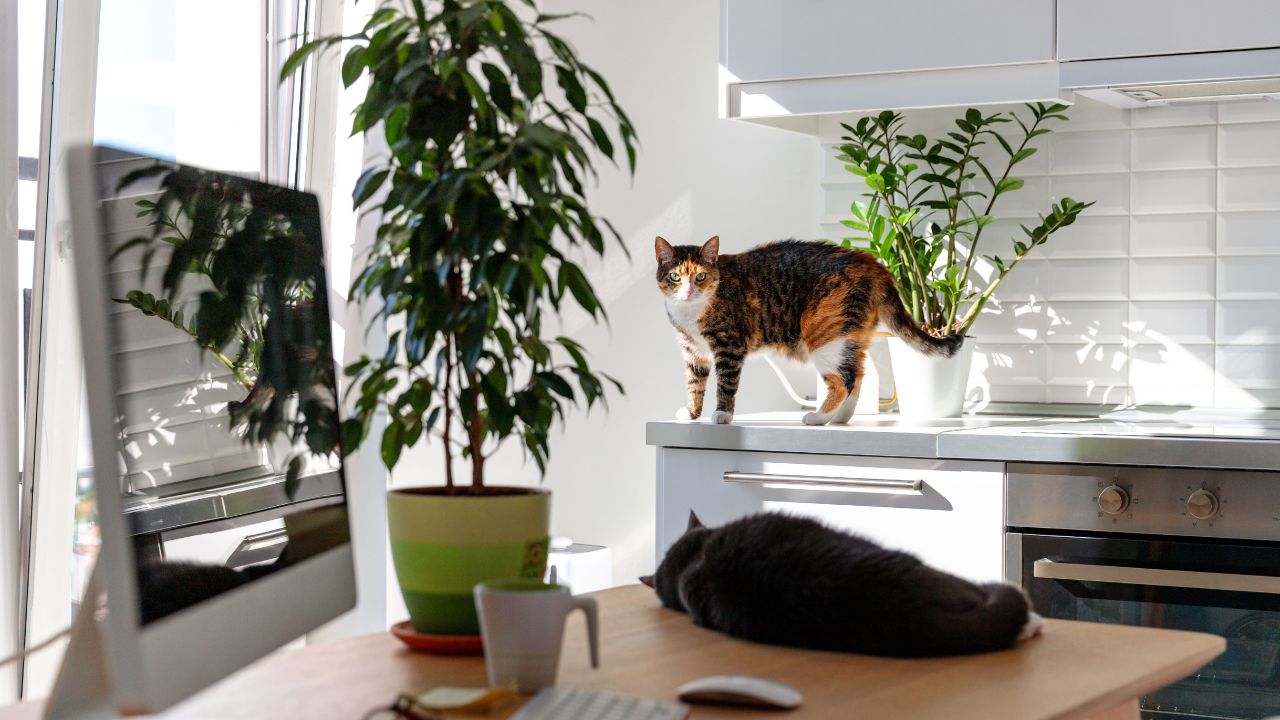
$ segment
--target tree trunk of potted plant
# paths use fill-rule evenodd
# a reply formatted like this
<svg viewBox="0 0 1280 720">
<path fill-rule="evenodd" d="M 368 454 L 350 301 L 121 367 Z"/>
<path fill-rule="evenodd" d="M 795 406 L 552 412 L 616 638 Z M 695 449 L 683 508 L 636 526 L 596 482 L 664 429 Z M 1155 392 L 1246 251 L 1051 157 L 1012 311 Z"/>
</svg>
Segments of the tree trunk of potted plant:
<svg viewBox="0 0 1280 720">
<path fill-rule="evenodd" d="M 1013 239 L 1011 260 L 978 254 L 983 230 L 997 219 L 992 213 L 998 197 L 1023 187 L 1023 180 L 1012 175 L 1015 166 L 1037 152 L 1031 141 L 1050 132 L 1047 122 L 1066 119 L 1066 104 L 1026 104 L 1031 116 L 1027 122 L 1015 112 L 984 114 L 972 107 L 954 121 L 957 129 L 936 140 L 905 133 L 902 115 L 892 110 L 860 119 L 853 125 L 841 124 L 847 132 L 838 156 L 848 171 L 861 177 L 867 186 L 867 202 L 855 201 L 850 208 L 854 217 L 841 223 L 864 234 L 844 239 L 845 246 L 865 245 L 893 274 L 905 307 L 922 328 L 936 336 L 965 335 L 961 349 L 952 358 L 924 357 L 894 338 L 890 343 L 900 409 L 904 416 L 953 417 L 961 415 L 974 342 L 969 332 L 1002 281 L 1018 263 L 1056 231 L 1073 223 L 1081 211 L 1093 204 L 1062 197 L 1034 227 L 1020 226 L 1024 239 Z M 996 176 L 978 148 L 994 140 L 1007 156 L 1001 173 Z M 1014 122 L 1020 130 L 1007 139 L 998 132 L 999 125 Z M 985 272 L 984 283 L 976 279 Z"/>
<path fill-rule="evenodd" d="M 368 91 L 354 113 L 352 132 L 383 132 L 390 154 L 364 170 L 353 190 L 354 205 L 382 213 L 376 240 L 352 284 L 351 299 L 375 303 L 393 327 L 385 356 L 362 358 L 348 367 L 355 411 L 341 428 L 345 453 L 364 443 L 375 412 L 388 415 L 379 450 L 386 468 L 394 468 L 403 450 L 430 438 L 443 447 L 443 484 L 390 492 L 387 500 L 394 563 L 414 628 L 423 633 L 462 635 L 477 633 L 472 587 L 483 580 L 542 576 L 546 566 L 550 494 L 540 488 L 487 485 L 484 463 L 502 441 L 514 435 L 541 472 L 545 472 L 550 429 L 571 404 L 603 402 L 605 384 L 621 385 L 590 367 L 584 348 L 571 338 L 546 335 L 542 322 L 570 299 L 597 319 L 605 316 L 592 286 L 575 260 L 583 251 L 603 255 L 607 240 L 622 241 L 608 221 L 589 213 L 583 184 L 594 177 L 596 159 L 623 156 L 634 173 L 634 129 L 603 78 L 547 27 L 560 16 L 541 15 L 532 0 L 418 0 L 379 7 L 361 32 L 349 37 L 324 37 L 303 44 L 281 69 L 289 77 L 311 54 L 349 41 L 340 70 L 346 86 L 367 75 Z M 455 458 L 470 464 L 470 485 L 454 482 Z"/>
</svg>

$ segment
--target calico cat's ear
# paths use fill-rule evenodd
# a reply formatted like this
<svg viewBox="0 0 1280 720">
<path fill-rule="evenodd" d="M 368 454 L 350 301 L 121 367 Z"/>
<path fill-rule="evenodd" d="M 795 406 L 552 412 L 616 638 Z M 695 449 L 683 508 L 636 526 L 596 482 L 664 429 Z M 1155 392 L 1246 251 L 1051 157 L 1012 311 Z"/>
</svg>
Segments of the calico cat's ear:
<svg viewBox="0 0 1280 720">
<path fill-rule="evenodd" d="M 670 243 L 661 236 L 657 236 L 655 240 L 655 253 L 657 261 L 660 265 L 670 262 L 674 259 L 674 249 Z"/>
<path fill-rule="evenodd" d="M 689 515 L 688 525 L 685 532 L 687 532 L 697 528 L 701 528 L 705 527 L 700 519 L 692 509 Z"/>
<path fill-rule="evenodd" d="M 655 588 L 655 583 L 653 575 L 646 575 L 638 578 L 641 583 L 650 588 Z"/>
<path fill-rule="evenodd" d="M 702 261 L 709 265 L 715 265 L 719 252 L 719 236 L 713 236 L 702 245 L 699 254 Z"/>
</svg>

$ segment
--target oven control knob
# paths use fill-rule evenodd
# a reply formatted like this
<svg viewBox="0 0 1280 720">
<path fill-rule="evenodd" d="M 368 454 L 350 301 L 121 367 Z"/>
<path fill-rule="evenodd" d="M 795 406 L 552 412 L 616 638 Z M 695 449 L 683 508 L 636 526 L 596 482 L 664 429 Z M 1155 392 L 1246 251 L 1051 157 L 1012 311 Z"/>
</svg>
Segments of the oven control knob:
<svg viewBox="0 0 1280 720">
<path fill-rule="evenodd" d="M 1114 484 L 1103 489 L 1097 498 L 1097 505 L 1102 512 L 1108 515 L 1117 515 L 1126 511 L 1130 503 L 1130 499 L 1127 491 L 1121 487 Z"/>
<path fill-rule="evenodd" d="M 1207 520 L 1212 518 L 1217 514 L 1219 507 L 1219 502 L 1216 496 L 1208 490 L 1201 489 L 1195 491 L 1188 496 L 1186 503 L 1187 511 L 1190 516 L 1199 520 Z"/>
</svg>

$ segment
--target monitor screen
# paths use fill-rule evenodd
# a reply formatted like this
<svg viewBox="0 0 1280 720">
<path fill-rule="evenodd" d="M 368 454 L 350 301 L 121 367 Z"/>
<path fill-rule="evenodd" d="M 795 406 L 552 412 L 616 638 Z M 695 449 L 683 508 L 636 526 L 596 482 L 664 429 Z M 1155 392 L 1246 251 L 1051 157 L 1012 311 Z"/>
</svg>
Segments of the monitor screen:
<svg viewBox="0 0 1280 720">
<path fill-rule="evenodd" d="M 125 525 L 133 541 L 141 622 L 149 623 L 349 542 L 332 337 L 318 205 L 312 194 L 109 149 L 99 149 L 97 168 L 108 297 L 107 355 L 113 364 L 117 451 Z"/>
</svg>

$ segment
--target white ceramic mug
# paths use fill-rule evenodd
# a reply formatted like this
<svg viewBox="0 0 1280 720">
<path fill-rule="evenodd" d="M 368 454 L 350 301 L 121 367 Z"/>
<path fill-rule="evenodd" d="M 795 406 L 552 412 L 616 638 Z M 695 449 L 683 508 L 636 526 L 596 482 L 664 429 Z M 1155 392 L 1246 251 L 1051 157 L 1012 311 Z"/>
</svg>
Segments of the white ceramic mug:
<svg viewBox="0 0 1280 720">
<path fill-rule="evenodd" d="M 484 581 L 474 588 L 474 596 L 481 630 L 490 685 L 496 687 L 515 683 L 521 693 L 530 693 L 554 684 L 557 675 L 566 617 L 573 609 L 582 609 L 586 614 L 591 665 L 598 668 L 598 609 L 595 599 L 572 595 L 567 587 L 526 579 Z"/>
</svg>

